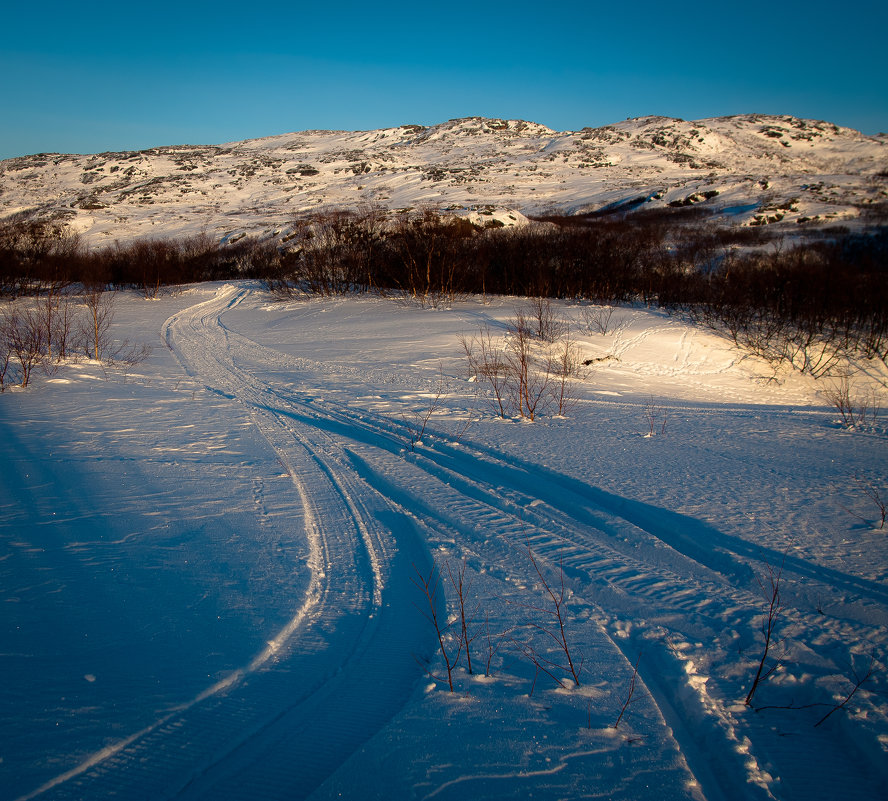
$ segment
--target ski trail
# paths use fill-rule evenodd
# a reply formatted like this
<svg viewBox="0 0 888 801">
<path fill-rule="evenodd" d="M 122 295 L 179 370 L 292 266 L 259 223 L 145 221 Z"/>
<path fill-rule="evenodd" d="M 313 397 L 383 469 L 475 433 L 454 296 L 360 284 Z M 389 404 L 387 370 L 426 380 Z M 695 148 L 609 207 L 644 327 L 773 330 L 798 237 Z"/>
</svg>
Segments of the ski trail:
<svg viewBox="0 0 888 801">
<path fill-rule="evenodd" d="M 528 545 L 551 564 L 563 563 L 575 587 L 598 611 L 599 619 L 606 622 L 609 607 L 623 610 L 646 634 L 604 644 L 622 653 L 629 665 L 641 650 L 647 655 L 639 673 L 708 799 L 773 798 L 773 764 L 779 765 L 780 749 L 756 739 L 734 707 L 736 700 L 709 677 L 689 646 L 705 632 L 758 629 L 761 600 L 755 592 L 754 568 L 763 562 L 779 563 L 783 555 L 727 535 L 696 520 L 606 492 L 539 467 L 468 442 L 450 443 L 444 433 L 428 432 L 435 445 L 406 453 L 410 430 L 402 421 L 328 400 L 309 399 L 297 390 L 281 389 L 277 393 L 312 430 L 324 430 L 349 443 L 344 451 L 355 472 L 417 521 L 430 539 L 457 543 L 487 570 L 521 569 L 515 558 Z M 828 583 L 878 601 L 885 597 L 881 586 L 788 556 L 784 560 L 785 574 Z M 835 641 L 866 642 L 875 631 L 871 623 L 850 618 L 813 622 L 800 610 L 786 610 L 785 619 L 793 625 L 824 628 Z M 278 366 L 283 356 L 232 333 L 233 349 Z M 842 760 L 855 757 L 844 752 L 818 767 L 821 773 L 841 772 Z M 863 792 L 873 777 L 861 777 L 858 785 Z M 710 748 L 714 737 L 723 741 L 723 747 Z"/>
<path fill-rule="evenodd" d="M 589 612 L 584 646 L 624 672 L 642 651 L 638 685 L 650 694 L 665 731 L 676 741 L 690 778 L 709 801 L 773 798 L 781 757 L 780 746 L 737 706 L 736 688 L 711 676 L 705 645 L 727 631 L 756 631 L 760 612 L 752 565 L 780 556 L 690 518 L 607 492 L 475 442 L 450 442 L 445 434 L 429 430 L 429 446 L 409 451 L 410 429 L 404 422 L 328 399 L 320 400 L 317 386 L 298 389 L 257 379 L 260 370 L 335 372 L 342 368 L 284 356 L 226 328 L 221 315 L 247 299 L 250 290 L 225 286 L 213 298 L 171 317 L 162 328 L 165 340 L 189 374 L 211 391 L 243 405 L 290 475 L 303 512 L 302 524 L 311 547 L 311 585 L 288 623 L 249 664 L 190 703 L 46 787 L 57 798 L 234 799 L 302 798 L 314 792 L 359 744 L 401 706 L 417 674 L 410 652 L 427 642 L 428 632 L 409 602 L 411 565 L 430 566 L 424 539 L 467 560 L 473 569 L 517 586 L 527 581 L 527 547 L 551 570 L 562 564 L 576 603 Z M 787 556 L 786 574 L 823 581 L 877 601 L 883 600 L 885 588 Z M 857 796 L 866 796 L 874 777 L 848 775 L 841 767 L 855 756 L 839 749 L 816 766 L 817 776 L 844 775 Z M 866 621 L 850 618 L 816 622 L 825 637 L 865 642 L 874 629 Z M 785 619 L 797 627 L 814 627 L 803 612 L 787 609 Z M 431 795 L 445 795 L 466 777 L 431 790 Z M 256 374 L 243 367 L 258 364 Z"/>
<path fill-rule="evenodd" d="M 830 584 L 879 601 L 884 595 L 883 587 L 729 536 L 697 520 L 615 495 L 473 442 L 451 443 L 443 432 L 428 431 L 432 446 L 405 453 L 411 432 L 405 422 L 292 388 L 278 388 L 276 398 L 313 431 L 323 430 L 347 444 L 345 454 L 355 472 L 417 521 L 430 540 L 458 543 L 467 554 L 475 554 L 484 569 L 520 575 L 527 545 L 551 564 L 562 563 L 575 588 L 597 611 L 596 616 L 605 625 L 608 608 L 620 609 L 647 632 L 644 638 L 611 639 L 602 646 L 621 652 L 629 665 L 642 649 L 648 656 L 639 671 L 707 797 L 733 799 L 743 786 L 768 799 L 773 778 L 764 767 L 773 749 L 758 753 L 762 746 L 744 734 L 744 724 L 731 709 L 736 699 L 707 677 L 698 658 L 684 647 L 709 632 L 757 630 L 761 610 L 753 572 L 760 563 L 784 564 L 787 575 Z M 231 331 L 228 343 L 237 357 L 291 372 L 302 367 L 315 374 L 319 365 L 304 359 L 290 359 Z M 866 642 L 875 630 L 865 620 L 815 621 L 835 640 Z M 812 625 L 803 613 L 788 611 L 785 618 L 796 626 Z M 723 741 L 716 764 L 708 756 L 712 737 Z"/>
<path fill-rule="evenodd" d="M 760 601 L 750 582 L 738 583 L 733 575 L 710 570 L 679 552 L 664 548 L 660 538 L 578 494 L 574 495 L 548 475 L 529 475 L 514 465 L 486 458 L 462 443 L 453 449 L 462 453 L 452 471 L 443 469 L 452 446 L 437 442 L 434 448 L 418 449 L 407 461 L 392 453 L 383 460 L 379 449 L 357 444 L 350 447 L 355 468 L 371 484 L 417 516 L 432 538 L 459 543 L 482 572 L 502 571 L 505 566 L 519 574 L 525 544 L 552 566 L 563 564 L 575 594 L 594 608 L 603 628 L 608 626 L 608 609 L 614 609 L 636 629 L 627 639 L 611 637 L 597 647 L 621 651 L 628 666 L 643 652 L 640 677 L 677 740 L 690 769 L 709 799 L 771 798 L 774 778 L 767 765 L 779 764 L 780 751 L 752 737 L 743 718 L 754 713 L 737 706 L 737 696 L 714 682 L 696 653 L 695 641 L 728 629 L 756 631 L 760 620 Z M 801 610 L 785 610 L 786 625 L 818 627 L 838 642 L 867 642 L 879 628 L 854 620 L 814 621 Z M 855 756 L 839 752 L 817 767 L 826 775 L 842 772 L 842 761 Z M 860 777 L 854 780 L 864 793 L 872 777 Z M 724 746 L 711 746 L 719 738 Z"/>
<path fill-rule="evenodd" d="M 548 487 L 550 479 L 545 477 L 541 488 L 539 476 L 496 455 L 466 448 L 421 449 L 405 460 L 402 447 L 409 438 L 403 424 L 372 415 L 359 414 L 335 403 L 308 401 L 298 393 L 278 389 L 273 400 L 315 437 L 324 434 L 339 441 L 340 452 L 350 469 L 340 475 L 355 475 L 396 506 L 405 519 L 410 517 L 431 538 L 452 537 L 455 542 L 470 543 L 479 531 L 490 530 L 491 536 L 484 542 L 488 567 L 508 565 L 515 575 L 526 568 L 523 547 L 529 545 L 546 560 L 564 557 L 566 566 L 593 575 L 587 564 L 595 552 L 609 565 L 608 575 L 594 580 L 600 603 L 621 578 L 640 580 L 645 587 L 674 588 L 679 582 L 676 574 L 668 572 L 652 580 L 649 566 L 632 565 L 620 569 L 626 558 L 600 541 L 610 539 L 609 529 L 625 530 L 627 522 L 587 503 L 587 514 L 593 524 L 577 518 L 578 508 L 560 509 L 557 500 L 564 491 Z M 231 333 L 228 345 L 244 359 L 265 356 L 275 365 L 281 357 Z M 629 662 L 616 643 L 600 629 L 601 647 L 621 655 L 622 661 Z M 722 774 L 748 776 L 740 759 L 722 767 Z M 579 524 L 593 532 L 579 544 L 570 537 Z M 705 758 L 692 759 L 706 784 Z M 694 595 L 712 595 L 713 587 L 697 584 Z M 698 747 L 682 742 L 682 750 L 700 754 Z M 550 488 L 546 502 L 541 509 L 539 502 L 543 488 Z M 718 582 L 717 592 L 724 589 L 724 583 L 711 575 L 708 583 Z M 713 786 L 709 797 L 724 798 Z M 662 592 L 655 602 L 661 605 L 667 600 Z M 682 594 L 683 601 L 691 591 Z"/>
<path fill-rule="evenodd" d="M 593 551 L 610 564 L 611 576 L 597 580 L 596 595 L 611 590 L 616 579 L 613 572 L 626 558 L 600 540 L 612 539 L 610 529 L 625 530 L 627 522 L 586 501 L 587 515 L 593 523 L 577 519 L 578 507 L 563 508 L 563 489 L 556 488 L 557 478 L 545 477 L 541 488 L 539 473 L 502 459 L 499 455 L 469 448 L 420 449 L 405 460 L 402 447 L 410 438 L 404 424 L 373 415 L 359 414 L 337 403 L 309 400 L 298 392 L 277 388 L 266 396 L 270 407 L 301 425 L 293 426 L 315 441 L 315 452 L 320 452 L 325 438 L 337 443 L 330 457 L 337 455 L 345 468 L 336 474 L 355 477 L 393 504 L 404 520 L 413 520 L 428 538 L 450 537 L 469 546 L 479 531 L 489 530 L 492 534 L 485 542 L 485 557 L 492 565 L 508 566 L 514 575 L 526 569 L 523 547 L 530 546 L 545 559 L 564 558 L 569 566 L 584 570 Z M 226 330 L 226 344 L 234 360 L 264 361 L 281 367 L 282 355 Z M 671 571 L 652 581 L 648 566 L 633 565 L 623 570 L 649 587 L 674 587 L 679 581 Z M 712 785 L 708 797 L 723 798 L 710 774 L 703 770 L 707 760 L 697 756 L 689 770 L 702 785 Z M 628 658 L 599 625 L 600 645 L 628 664 Z M 721 775 L 749 777 L 741 759 L 721 767 Z M 579 544 L 569 538 L 578 525 L 593 532 Z M 682 742 L 682 751 L 699 755 L 700 749 L 690 741 Z M 694 589 L 700 595 L 713 592 L 711 586 L 696 585 Z M 711 576 L 707 577 L 722 590 L 725 582 Z M 542 493 L 547 501 L 541 509 L 539 502 Z M 662 605 L 665 599 L 661 595 L 655 602 Z M 684 731 L 683 727 L 672 726 L 673 731 Z M 665 706 L 664 717 L 672 711 Z"/>
<path fill-rule="evenodd" d="M 20 798 L 161 799 L 306 797 L 362 742 L 389 719 L 406 700 L 420 672 L 414 656 L 428 652 L 425 621 L 406 599 L 410 586 L 411 564 L 425 565 L 429 558 L 414 528 L 401 520 L 386 501 L 335 462 L 335 447 L 326 433 L 307 430 L 282 408 L 271 389 L 234 365 L 218 316 L 242 301 L 246 291 L 225 285 L 214 298 L 171 316 L 162 329 L 163 338 L 189 374 L 211 391 L 244 405 L 288 472 L 302 511 L 300 522 L 309 545 L 310 583 L 302 598 L 296 598 L 290 619 L 249 663 L 212 684 L 189 701 L 159 716 L 155 723 L 88 757 L 79 765 Z"/>
</svg>

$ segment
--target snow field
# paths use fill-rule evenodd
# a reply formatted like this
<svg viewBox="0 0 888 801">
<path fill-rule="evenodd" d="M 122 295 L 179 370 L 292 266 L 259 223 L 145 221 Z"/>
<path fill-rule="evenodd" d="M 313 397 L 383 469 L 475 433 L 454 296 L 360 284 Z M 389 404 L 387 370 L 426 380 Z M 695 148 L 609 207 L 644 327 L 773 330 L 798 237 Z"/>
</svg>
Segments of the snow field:
<svg viewBox="0 0 888 801">
<path fill-rule="evenodd" d="M 274 303 L 256 285 L 203 285 L 153 303 L 125 295 L 118 300 L 117 327 L 157 345 L 151 358 L 128 374 L 75 363 L 29 389 L 0 395 L 5 468 L 0 513 L 4 664 L 0 776 L 5 798 L 427 798 L 583 797 L 634 798 L 872 798 L 885 790 L 886 707 L 882 698 L 886 638 L 885 535 L 854 516 L 870 513 L 851 476 L 885 476 L 884 431 L 844 431 L 809 379 L 778 373 L 707 332 L 643 308 L 617 309 L 626 324 L 618 333 L 577 337 L 587 358 L 605 358 L 577 387 L 578 403 L 564 419 L 545 415 L 534 423 L 495 419 L 469 379 L 457 338 L 486 324 L 501 332 L 521 299 L 466 300 L 436 311 L 364 296 Z M 412 578 L 435 560 L 440 568 L 465 564 L 474 615 L 473 676 L 460 663 L 453 695 L 427 674 L 444 672 Z M 546 605 L 526 547 L 556 587 L 564 570 L 568 642 L 582 664 L 580 688 L 561 688 L 520 654 L 519 642 L 559 661 L 561 657 L 537 627 Z M 785 608 L 778 628 L 784 665 L 757 691 L 756 704 L 794 708 L 755 711 L 742 705 L 760 653 L 761 595 L 755 576 L 781 563 Z M 813 722 L 844 697 L 872 652 L 881 667 L 847 706 L 815 730 Z M 428 408 L 443 381 L 443 401 L 420 444 L 410 447 L 414 414 Z M 638 660 L 638 683 L 618 729 L 613 730 Z M 500 644 L 485 678 L 487 629 Z M 449 618 L 455 614 L 453 591 L 445 582 Z M 559 307 L 577 321 L 578 306 Z M 659 422 L 648 437 L 652 407 Z"/>
</svg>

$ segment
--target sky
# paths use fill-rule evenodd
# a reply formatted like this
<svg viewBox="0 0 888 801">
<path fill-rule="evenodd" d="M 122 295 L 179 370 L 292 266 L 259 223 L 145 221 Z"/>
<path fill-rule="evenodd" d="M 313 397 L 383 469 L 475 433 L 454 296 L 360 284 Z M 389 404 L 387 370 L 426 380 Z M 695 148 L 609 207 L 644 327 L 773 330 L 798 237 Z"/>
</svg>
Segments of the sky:
<svg viewBox="0 0 888 801">
<path fill-rule="evenodd" d="M 253 5 L 227 2 L 77 3 L 48 0 L 39 4 L 9 3 L 0 32 L 0 73 L 3 77 L 0 159 L 42 152 L 85 153 L 141 149 L 170 144 L 215 144 L 308 129 L 362 130 L 410 124 L 430 125 L 466 115 L 531 120 L 557 130 L 574 130 L 652 114 L 694 119 L 742 113 L 785 114 L 828 121 L 872 134 L 888 130 L 888 93 L 883 46 L 888 37 L 888 4 L 867 0 L 841 5 L 820 0 L 784 0 L 776 4 L 724 2 L 559 2 L 436 3 L 268 2 Z"/>
</svg>

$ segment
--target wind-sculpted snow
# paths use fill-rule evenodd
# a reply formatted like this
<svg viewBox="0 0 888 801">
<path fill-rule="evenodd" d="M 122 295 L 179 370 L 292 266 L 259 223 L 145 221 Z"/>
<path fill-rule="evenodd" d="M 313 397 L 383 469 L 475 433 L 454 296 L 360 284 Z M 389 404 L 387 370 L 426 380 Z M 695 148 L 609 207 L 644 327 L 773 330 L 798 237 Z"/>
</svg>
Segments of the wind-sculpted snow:
<svg viewBox="0 0 888 801">
<path fill-rule="evenodd" d="M 491 418 L 460 361 L 458 334 L 506 320 L 519 300 L 468 300 L 446 310 L 417 309 L 377 298 L 315 298 L 281 305 L 250 284 L 203 287 L 153 303 L 130 299 L 122 315 L 161 335 L 152 363 L 94 382 L 89 365 L 72 365 L 34 389 L 3 394 L 5 471 L 0 513 L 2 599 L 12 611 L 1 648 L 14 680 L 4 687 L 0 774 L 8 798 L 311 799 L 601 797 L 631 799 L 874 798 L 887 786 L 883 755 L 888 713 L 881 695 L 888 623 L 884 533 L 856 525 L 860 499 L 828 494 L 844 476 L 884 470 L 884 431 L 848 432 L 835 426 L 811 379 L 789 376 L 763 383 L 759 366 L 715 337 L 641 308 L 617 310 L 626 325 L 615 335 L 577 337 L 590 358 L 619 351 L 578 387 L 578 404 L 566 419 L 544 415 L 534 424 Z M 463 565 L 468 579 L 473 673 L 462 657 L 449 694 L 432 628 L 420 612 L 416 577 L 429 574 L 434 561 L 443 573 Z M 742 703 L 761 643 L 761 577 L 769 566 L 782 569 L 781 666 L 759 692 L 760 712 Z M 579 663 L 580 686 L 556 684 L 558 653 L 546 636 L 545 600 L 528 548 L 553 587 L 564 585 L 567 635 Z M 845 695 L 871 655 L 878 673 L 821 728 L 812 725 Z M 656 403 L 666 421 L 653 437 L 645 433 L 643 414 Z M 445 577 L 440 611 L 457 620 L 454 588 Z M 441 401 L 418 440 L 414 412 Z M 614 729 L 637 666 L 634 695 Z M 138 652 L 142 664 L 128 663 L 121 651 Z"/>
<path fill-rule="evenodd" d="M 467 216 L 479 223 L 495 220 L 506 225 L 521 224 L 527 215 L 584 213 L 609 208 L 631 209 L 700 204 L 741 224 L 824 225 L 852 222 L 886 201 L 886 140 L 824 122 L 784 116 L 746 115 L 694 121 L 651 116 L 573 132 L 557 132 L 531 122 L 466 118 L 426 128 L 412 125 L 362 132 L 308 131 L 216 146 L 173 146 L 135 152 L 82 155 L 40 154 L 0 162 L 0 216 L 23 212 L 68 223 L 94 248 L 142 236 L 153 237 L 205 233 L 217 241 L 232 241 L 246 234 L 287 240 L 295 216 L 326 207 L 352 208 L 374 206 L 396 211 L 431 206 Z"/>
</svg>

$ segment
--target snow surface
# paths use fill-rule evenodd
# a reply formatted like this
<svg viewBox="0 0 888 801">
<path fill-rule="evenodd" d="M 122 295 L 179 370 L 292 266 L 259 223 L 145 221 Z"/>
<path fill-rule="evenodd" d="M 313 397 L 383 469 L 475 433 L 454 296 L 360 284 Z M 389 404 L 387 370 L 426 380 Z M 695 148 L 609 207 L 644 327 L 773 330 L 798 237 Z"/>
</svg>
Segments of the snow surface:
<svg viewBox="0 0 888 801">
<path fill-rule="evenodd" d="M 458 341 L 486 324 L 499 333 L 522 299 L 467 299 L 437 310 L 373 296 L 274 301 L 257 284 L 200 285 L 150 302 L 122 292 L 116 301 L 115 334 L 155 345 L 150 359 L 130 370 L 79 361 L 0 396 L 0 666 L 0 797 L 4 799 L 480 799 L 509 798 L 874 799 L 888 795 L 888 651 L 888 538 L 861 481 L 886 489 L 886 429 L 845 430 L 822 396 L 825 383 L 774 370 L 713 334 L 641 306 L 616 310 L 625 327 L 606 336 L 580 332 L 581 306 L 560 304 L 594 370 L 575 384 L 577 403 L 563 418 L 548 413 L 532 423 L 496 418 L 470 378 Z M 449 693 L 433 629 L 423 616 L 417 574 L 428 576 L 433 559 L 445 571 L 465 564 L 474 674 L 462 658 Z M 537 672 L 519 645 L 557 662 L 564 658 L 537 625 L 550 626 L 545 595 L 526 551 L 529 545 L 556 591 L 563 568 L 567 637 L 580 671 L 580 687 Z M 781 566 L 782 613 L 777 622 L 779 668 L 760 685 L 751 708 L 743 704 L 761 654 L 764 598 L 757 580 Z M 842 709 L 813 725 L 848 695 L 875 657 L 873 673 Z M 421 441 L 414 443 L 417 417 L 434 409 Z M 614 728 L 638 664 L 638 680 L 620 724 Z M 456 620 L 455 592 L 445 583 L 448 619 Z M 487 676 L 488 631 L 496 650 Z"/>
</svg>

